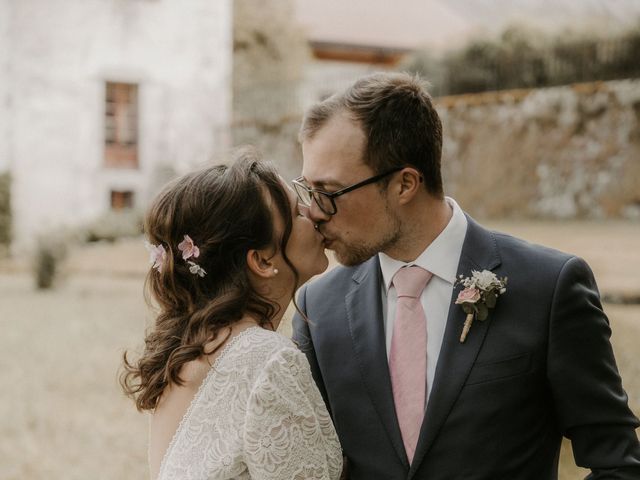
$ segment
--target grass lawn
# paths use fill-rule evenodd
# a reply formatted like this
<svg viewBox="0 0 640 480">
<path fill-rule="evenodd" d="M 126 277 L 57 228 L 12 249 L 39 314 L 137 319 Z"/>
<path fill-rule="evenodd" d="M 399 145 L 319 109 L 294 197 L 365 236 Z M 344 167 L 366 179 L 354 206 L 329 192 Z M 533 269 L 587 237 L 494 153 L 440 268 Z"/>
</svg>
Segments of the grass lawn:
<svg viewBox="0 0 640 480">
<path fill-rule="evenodd" d="M 142 280 L 146 265 L 146 255 L 138 240 L 120 247 L 94 246 L 75 253 L 67 265 L 67 275 L 57 289 L 47 292 L 34 292 L 30 275 L 18 266 L 0 265 L 0 379 L 3 388 L 0 395 L 0 478 L 5 480 L 58 479 L 147 479 L 146 454 L 147 420 L 120 391 L 116 375 L 123 349 L 140 346 L 148 316 L 142 296 Z M 640 365 L 637 346 L 640 342 L 640 306 L 606 305 L 613 328 L 612 340 L 626 389 L 635 413 L 640 413 Z M 583 478 L 587 473 L 574 467 L 570 448 L 563 450 L 560 479 L 565 480 Z M 640 268 L 637 253 L 632 268 L 625 264 L 624 268 L 636 273 Z M 599 261 L 595 253 L 587 249 L 586 259 Z M 566 235 L 553 231 L 558 238 L 566 240 Z"/>
</svg>

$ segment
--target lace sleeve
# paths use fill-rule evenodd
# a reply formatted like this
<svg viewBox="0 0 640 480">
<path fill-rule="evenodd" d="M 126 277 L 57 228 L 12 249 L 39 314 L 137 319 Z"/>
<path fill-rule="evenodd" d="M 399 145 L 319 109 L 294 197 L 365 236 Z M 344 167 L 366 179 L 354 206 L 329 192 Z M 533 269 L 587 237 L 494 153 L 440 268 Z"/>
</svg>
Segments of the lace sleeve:
<svg viewBox="0 0 640 480">
<path fill-rule="evenodd" d="M 342 466 L 342 455 L 336 433 L 323 401 L 312 379 L 305 355 L 293 348 L 287 348 L 280 351 L 269 360 L 251 392 L 246 413 L 244 437 L 245 460 L 252 479 L 260 480 L 275 479 L 292 479 L 296 480 L 311 479 L 333 480 L 339 478 Z"/>
</svg>

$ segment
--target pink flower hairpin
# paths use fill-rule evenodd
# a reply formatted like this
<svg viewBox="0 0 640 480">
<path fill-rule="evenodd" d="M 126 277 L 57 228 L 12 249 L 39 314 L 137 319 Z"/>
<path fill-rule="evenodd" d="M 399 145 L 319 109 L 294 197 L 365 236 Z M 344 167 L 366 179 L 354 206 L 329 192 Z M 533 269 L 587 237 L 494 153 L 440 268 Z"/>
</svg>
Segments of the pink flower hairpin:
<svg viewBox="0 0 640 480">
<path fill-rule="evenodd" d="M 150 255 L 149 260 L 150 264 L 152 264 L 152 268 L 156 269 L 161 273 L 165 262 L 167 253 L 165 249 L 162 244 L 156 245 L 152 244 L 145 240 L 145 247 L 148 251 Z"/>
<path fill-rule="evenodd" d="M 187 259 L 194 258 L 198 258 L 200 254 L 200 250 L 195 244 L 189 235 L 184 235 L 184 240 L 178 245 L 178 249 L 182 252 L 182 257 L 189 265 L 189 269 L 190 273 L 203 277 L 206 275 L 206 271 L 200 266 L 194 262 Z"/>
<path fill-rule="evenodd" d="M 194 258 L 198 258 L 200 254 L 199 248 L 195 245 L 193 241 L 189 235 L 184 235 L 184 240 L 178 245 L 178 249 L 182 252 L 182 257 L 185 261 L 192 257 Z"/>
<path fill-rule="evenodd" d="M 182 257 L 189 266 L 189 272 L 202 278 L 206 275 L 206 271 L 199 265 L 188 259 L 193 258 L 198 258 L 200 255 L 200 249 L 195 244 L 189 235 L 184 235 L 184 239 L 178 246 L 178 250 L 182 253 Z M 167 252 L 162 244 L 155 245 L 145 240 L 145 248 L 149 251 L 151 267 L 161 273 L 167 257 Z"/>
</svg>

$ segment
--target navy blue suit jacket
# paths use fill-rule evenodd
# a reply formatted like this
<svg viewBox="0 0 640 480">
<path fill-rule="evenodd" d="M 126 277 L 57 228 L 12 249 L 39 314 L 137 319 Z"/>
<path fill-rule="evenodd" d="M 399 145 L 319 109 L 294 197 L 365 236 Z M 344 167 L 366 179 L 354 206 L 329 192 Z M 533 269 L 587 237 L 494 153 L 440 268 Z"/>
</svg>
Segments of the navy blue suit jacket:
<svg viewBox="0 0 640 480">
<path fill-rule="evenodd" d="M 561 437 L 571 438 L 576 464 L 592 469 L 592 479 L 640 479 L 640 447 L 635 429 L 640 424 L 628 407 L 609 339 L 611 333 L 591 271 L 583 260 L 551 249 L 533 245 L 510 236 L 486 230 L 468 217 L 469 222 L 457 274 L 470 275 L 472 270 L 491 270 L 500 277 L 508 276 L 508 288 L 484 322 L 475 320 L 465 343 L 458 342 L 466 314 L 454 302 L 458 289 L 454 289 L 440 356 L 413 463 L 409 465 L 396 418 L 388 370 L 381 299 L 381 272 L 377 256 L 356 267 L 339 267 L 300 290 L 298 304 L 311 322 L 305 322 L 298 314 L 294 319 L 294 339 L 307 356 L 315 379 L 331 413 L 354 480 L 388 479 L 469 480 L 556 479 Z"/>
</svg>

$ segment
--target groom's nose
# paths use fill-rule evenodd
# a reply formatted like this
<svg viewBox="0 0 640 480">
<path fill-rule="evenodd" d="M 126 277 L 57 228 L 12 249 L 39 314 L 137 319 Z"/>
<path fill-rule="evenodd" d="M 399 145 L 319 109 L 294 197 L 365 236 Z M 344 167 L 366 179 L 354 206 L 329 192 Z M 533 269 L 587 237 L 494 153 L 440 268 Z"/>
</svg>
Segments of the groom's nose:
<svg viewBox="0 0 640 480">
<path fill-rule="evenodd" d="M 307 209 L 307 213 L 305 215 L 311 220 L 315 223 L 318 224 L 326 222 L 330 220 L 331 216 L 322 211 L 314 199 L 313 201 L 312 199 L 311 204 Z"/>
<path fill-rule="evenodd" d="M 301 214 L 308 218 L 310 218 L 309 211 L 309 207 L 299 202 L 298 205 L 298 209 Z"/>
</svg>

